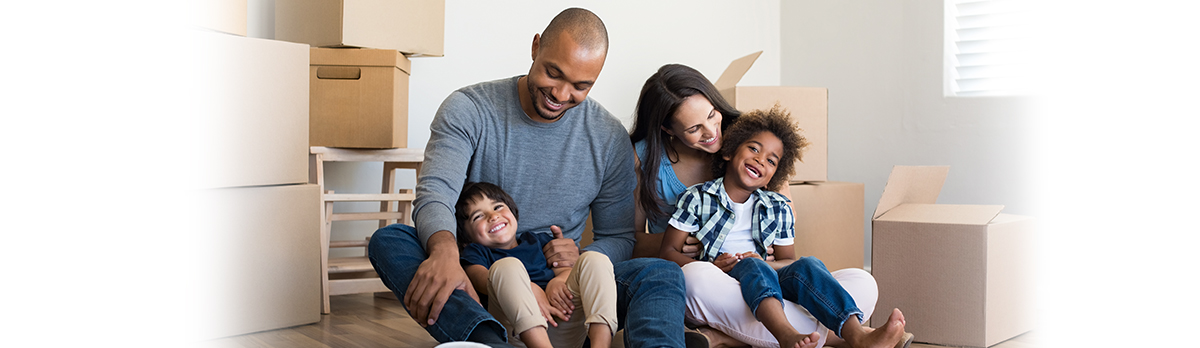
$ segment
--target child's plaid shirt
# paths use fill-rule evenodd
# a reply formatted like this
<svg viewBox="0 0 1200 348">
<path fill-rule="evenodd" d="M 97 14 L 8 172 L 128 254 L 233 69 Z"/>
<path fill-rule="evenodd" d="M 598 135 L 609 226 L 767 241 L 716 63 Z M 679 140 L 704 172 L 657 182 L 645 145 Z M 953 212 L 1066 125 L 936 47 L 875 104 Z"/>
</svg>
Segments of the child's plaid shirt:
<svg viewBox="0 0 1200 348">
<path fill-rule="evenodd" d="M 734 224 L 735 217 L 731 208 L 731 202 L 724 188 L 723 177 L 689 187 L 680 197 L 671 220 L 683 225 L 700 227 L 694 234 L 701 242 L 702 246 L 700 261 L 711 261 L 716 259 L 728 233 Z M 794 238 L 794 215 L 787 198 L 778 193 L 760 188 L 751 193 L 757 197 L 751 224 L 752 237 L 755 242 L 757 253 L 766 257 L 766 246 L 772 244 L 776 238 Z"/>
</svg>

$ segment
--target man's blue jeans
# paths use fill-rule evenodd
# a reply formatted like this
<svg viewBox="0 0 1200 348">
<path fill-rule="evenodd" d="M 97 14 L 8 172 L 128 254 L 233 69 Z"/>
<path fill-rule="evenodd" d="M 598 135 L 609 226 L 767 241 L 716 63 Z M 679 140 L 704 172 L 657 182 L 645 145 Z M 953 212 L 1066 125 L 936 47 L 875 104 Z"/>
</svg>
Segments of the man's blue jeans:
<svg viewBox="0 0 1200 348">
<path fill-rule="evenodd" d="M 618 294 L 618 325 L 625 328 L 625 347 L 684 347 L 684 280 L 680 268 L 670 261 L 653 258 L 642 258 L 615 263 L 614 270 Z M 426 257 L 414 227 L 401 224 L 393 224 L 377 230 L 372 236 L 368 249 L 368 255 L 375 269 L 387 287 L 402 299 L 419 266 Z M 425 328 L 438 342 L 465 341 L 489 332 L 503 338 L 507 337 L 504 327 L 464 291 L 456 290 L 450 297 L 435 324 Z"/>
<path fill-rule="evenodd" d="M 824 326 L 833 330 L 841 338 L 841 327 L 850 316 L 858 315 L 860 324 L 863 312 L 858 308 L 850 295 L 830 273 L 822 262 L 814 257 L 803 257 L 776 272 L 765 261 L 755 258 L 744 259 L 737 263 L 728 274 L 739 281 L 743 298 L 753 313 L 757 313 L 757 308 L 761 301 L 769 297 L 773 297 L 780 301 L 785 299 L 798 304 L 806 309 Z"/>
</svg>

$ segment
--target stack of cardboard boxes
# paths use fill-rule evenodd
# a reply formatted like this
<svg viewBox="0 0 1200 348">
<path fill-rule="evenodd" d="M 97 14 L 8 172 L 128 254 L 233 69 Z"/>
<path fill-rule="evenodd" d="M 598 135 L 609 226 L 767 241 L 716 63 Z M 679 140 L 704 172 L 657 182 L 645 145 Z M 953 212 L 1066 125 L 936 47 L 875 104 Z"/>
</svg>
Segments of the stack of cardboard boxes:
<svg viewBox="0 0 1200 348">
<path fill-rule="evenodd" d="M 205 1 L 197 26 L 186 39 L 196 47 L 196 66 L 186 67 L 197 76 L 193 89 L 199 100 L 185 109 L 195 110 L 197 130 L 206 140 L 194 158 L 203 173 L 180 173 L 181 178 L 193 175 L 200 190 L 196 201 L 180 204 L 197 206 L 197 219 L 179 223 L 197 227 L 203 242 L 185 247 L 200 249 L 204 256 L 197 282 L 199 296 L 183 300 L 204 302 L 198 308 L 207 319 L 199 334 L 200 338 L 214 338 L 317 322 L 320 316 L 319 249 L 319 188 L 308 183 L 308 84 L 309 46 L 301 44 L 245 37 L 247 29 L 247 0 Z"/>
<path fill-rule="evenodd" d="M 828 92 L 827 88 L 784 86 L 736 86 L 762 51 L 734 60 L 714 84 L 725 99 L 742 112 L 758 109 L 769 109 L 777 103 L 787 110 L 799 125 L 810 144 L 803 154 L 802 162 L 796 163 L 796 171 L 789 181 L 796 221 L 795 230 L 796 234 L 795 247 L 797 256 L 814 256 L 823 261 L 830 270 L 864 267 L 864 184 L 858 183 L 827 181 L 828 146 Z"/>
<path fill-rule="evenodd" d="M 309 78 L 311 91 L 310 108 L 310 146 L 354 148 L 407 148 L 409 79 L 412 65 L 406 56 L 443 56 L 445 2 L 441 0 L 292 0 L 276 2 L 275 35 L 277 39 L 312 45 Z"/>
<path fill-rule="evenodd" d="M 408 77 L 410 65 L 406 55 L 442 56 L 444 1 L 294 0 L 275 2 L 275 40 L 247 38 L 248 0 L 216 0 L 198 5 L 191 39 L 202 58 L 198 59 L 196 91 L 202 102 L 195 105 L 198 130 L 210 140 L 195 157 L 206 172 L 196 176 L 200 188 L 198 222 L 206 242 L 198 246 L 211 256 L 200 269 L 201 297 L 213 300 L 201 309 L 208 325 L 199 332 L 200 338 L 215 338 L 318 322 L 321 311 L 320 227 L 321 197 L 319 186 L 309 183 L 309 146 L 394 148 L 407 146 Z"/>
</svg>

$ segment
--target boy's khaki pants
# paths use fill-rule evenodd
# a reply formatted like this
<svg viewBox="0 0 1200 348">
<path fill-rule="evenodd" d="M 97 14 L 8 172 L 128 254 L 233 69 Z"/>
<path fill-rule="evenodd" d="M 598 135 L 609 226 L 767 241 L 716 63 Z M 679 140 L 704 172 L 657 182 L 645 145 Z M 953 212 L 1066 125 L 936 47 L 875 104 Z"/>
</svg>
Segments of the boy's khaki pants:
<svg viewBox="0 0 1200 348">
<path fill-rule="evenodd" d="M 611 333 L 617 330 L 616 289 L 612 264 L 608 257 L 600 253 L 588 251 L 581 254 L 566 281 L 567 286 L 573 296 L 574 309 L 569 321 L 556 320 L 558 327 L 549 327 L 547 321 L 542 315 L 527 272 L 522 262 L 515 258 L 504 258 L 495 262 L 489 270 L 489 312 L 502 323 L 514 339 L 509 341 L 515 346 L 525 347 L 519 339 L 519 334 L 537 326 L 546 327 L 553 347 L 581 347 L 588 336 L 589 324 L 607 324 Z"/>
</svg>

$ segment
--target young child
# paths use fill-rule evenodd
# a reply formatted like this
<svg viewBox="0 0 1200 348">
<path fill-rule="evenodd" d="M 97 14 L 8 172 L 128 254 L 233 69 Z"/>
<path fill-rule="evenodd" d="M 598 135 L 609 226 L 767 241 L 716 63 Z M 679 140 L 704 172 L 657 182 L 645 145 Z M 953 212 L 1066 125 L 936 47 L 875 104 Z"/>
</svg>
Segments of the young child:
<svg viewBox="0 0 1200 348">
<path fill-rule="evenodd" d="M 791 326 L 784 314 L 781 300 L 786 299 L 804 307 L 825 327 L 837 329 L 836 334 L 852 347 L 907 347 L 913 336 L 903 331 L 903 315 L 895 309 L 887 326 L 878 330 L 862 327 L 863 313 L 821 262 L 813 257 L 794 259 L 794 215 L 786 197 L 770 190 L 785 185 L 807 142 L 785 112 L 777 105 L 768 111 L 759 110 L 744 114 L 727 131 L 713 168 L 716 179 L 690 187 L 680 197 L 662 241 L 660 257 L 676 262 L 681 266 L 696 261 L 681 254 L 686 237 L 693 235 L 701 241 L 700 260 L 710 262 L 740 282 L 742 296 L 753 313 L 784 348 L 811 348 L 817 346 L 820 333 L 801 334 Z M 775 261 L 764 261 L 767 247 L 773 245 Z M 847 320 L 854 315 L 858 321 Z"/>
<path fill-rule="evenodd" d="M 590 338 L 593 347 L 608 347 L 617 328 L 616 289 L 612 264 L 606 255 L 590 251 L 582 253 L 573 267 L 549 268 L 542 247 L 552 239 L 561 237 L 561 231 L 555 225 L 550 233 L 526 232 L 518 235 L 518 209 L 511 197 L 498 186 L 488 183 L 469 183 L 464 186 L 455 208 L 458 225 L 458 241 L 462 246 L 461 261 L 478 294 L 489 294 L 488 309 L 520 343 L 532 348 L 551 347 L 582 347 L 585 338 Z M 571 315 L 575 307 L 583 308 L 583 315 Z M 548 330 L 547 323 L 556 329 Z"/>
</svg>

